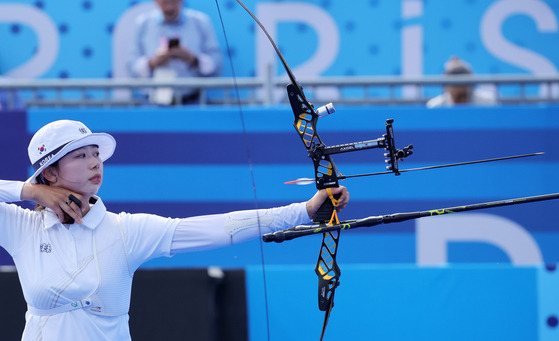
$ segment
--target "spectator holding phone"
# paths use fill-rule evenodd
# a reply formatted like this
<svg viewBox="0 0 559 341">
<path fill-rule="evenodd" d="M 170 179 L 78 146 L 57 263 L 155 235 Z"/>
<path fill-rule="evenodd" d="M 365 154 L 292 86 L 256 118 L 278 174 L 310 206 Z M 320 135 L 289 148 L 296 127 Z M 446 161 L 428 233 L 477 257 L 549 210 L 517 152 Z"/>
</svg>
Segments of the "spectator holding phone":
<svg viewBox="0 0 559 341">
<path fill-rule="evenodd" d="M 221 52 L 210 18 L 204 13 L 187 8 L 183 8 L 183 0 L 154 0 L 158 7 L 153 11 L 138 17 L 133 42 L 128 61 L 128 67 L 131 74 L 135 77 L 151 77 L 155 79 L 168 80 L 187 77 L 205 77 L 216 76 L 220 73 L 221 65 Z M 167 92 L 161 91 L 152 95 L 152 100 L 160 104 L 167 104 L 176 103 L 176 97 L 183 104 L 195 103 L 199 102 L 199 91 L 195 89 L 186 89 L 178 96 L 169 93 L 167 88 Z"/>
</svg>

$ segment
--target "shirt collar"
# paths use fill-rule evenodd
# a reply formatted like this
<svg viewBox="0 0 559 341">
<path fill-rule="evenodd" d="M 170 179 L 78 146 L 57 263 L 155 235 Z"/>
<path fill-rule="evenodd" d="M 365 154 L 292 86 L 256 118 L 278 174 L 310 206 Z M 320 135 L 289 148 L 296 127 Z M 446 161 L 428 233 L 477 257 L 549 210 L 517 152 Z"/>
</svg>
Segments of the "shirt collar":
<svg viewBox="0 0 559 341">
<path fill-rule="evenodd" d="M 170 22 L 165 21 L 163 15 L 160 10 L 158 10 L 155 16 L 155 17 L 157 24 L 162 25 L 181 25 L 185 23 L 186 21 L 186 13 L 187 9 L 183 7 L 176 21 Z"/>
<path fill-rule="evenodd" d="M 102 201 L 98 196 L 93 198 L 97 201 L 90 206 L 90 210 L 87 214 L 82 220 L 83 222 L 83 226 L 93 230 L 100 224 L 104 217 L 106 212 L 106 208 Z M 52 227 L 57 224 L 60 224 L 59 220 L 55 213 L 50 209 L 46 208 L 44 212 L 44 228 L 48 229 Z"/>
</svg>

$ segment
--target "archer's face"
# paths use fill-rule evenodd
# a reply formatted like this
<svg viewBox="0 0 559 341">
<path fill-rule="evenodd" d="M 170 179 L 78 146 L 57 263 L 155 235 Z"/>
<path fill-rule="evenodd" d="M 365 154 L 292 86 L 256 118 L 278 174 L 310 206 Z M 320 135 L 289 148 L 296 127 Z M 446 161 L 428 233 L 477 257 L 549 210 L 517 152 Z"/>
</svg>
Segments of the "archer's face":
<svg viewBox="0 0 559 341">
<path fill-rule="evenodd" d="M 103 178 L 103 163 L 99 156 L 99 150 L 97 146 L 92 145 L 77 149 L 67 154 L 59 160 L 58 167 L 55 171 L 56 175 L 56 182 L 52 185 L 63 187 L 85 196 L 89 197 L 97 193 L 101 186 Z"/>
<path fill-rule="evenodd" d="M 174 21 L 179 17 L 183 4 L 182 0 L 156 0 L 156 2 L 163 14 L 165 20 L 170 22 Z"/>
</svg>

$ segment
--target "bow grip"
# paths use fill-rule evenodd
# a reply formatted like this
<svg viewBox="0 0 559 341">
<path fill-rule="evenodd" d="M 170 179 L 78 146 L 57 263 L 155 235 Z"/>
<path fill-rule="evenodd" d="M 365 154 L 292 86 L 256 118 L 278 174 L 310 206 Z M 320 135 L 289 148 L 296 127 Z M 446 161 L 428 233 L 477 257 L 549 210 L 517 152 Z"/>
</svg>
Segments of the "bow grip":
<svg viewBox="0 0 559 341">
<path fill-rule="evenodd" d="M 313 219 L 314 224 L 315 223 L 327 223 L 331 220 L 333 212 L 335 208 L 330 198 L 327 198 L 317 211 Z M 336 200 L 340 199 L 341 193 L 333 195 Z"/>
</svg>

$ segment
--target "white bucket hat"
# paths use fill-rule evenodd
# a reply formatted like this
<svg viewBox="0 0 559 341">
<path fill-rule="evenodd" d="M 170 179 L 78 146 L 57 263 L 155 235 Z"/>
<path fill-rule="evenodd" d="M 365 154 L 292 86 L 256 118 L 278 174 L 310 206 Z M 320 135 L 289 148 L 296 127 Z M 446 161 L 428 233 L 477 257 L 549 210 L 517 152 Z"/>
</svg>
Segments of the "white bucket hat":
<svg viewBox="0 0 559 341">
<path fill-rule="evenodd" d="M 116 147 L 116 141 L 111 135 L 104 133 L 92 133 L 90 129 L 82 123 L 78 121 L 64 120 L 60 120 L 49 123 L 36 132 L 30 142 L 28 149 L 28 153 L 30 161 L 35 172 L 26 182 L 37 183 L 37 178 L 45 168 L 57 161 L 70 152 L 79 148 L 90 145 L 96 145 L 99 147 L 100 159 L 104 161 L 111 157 Z"/>
</svg>

